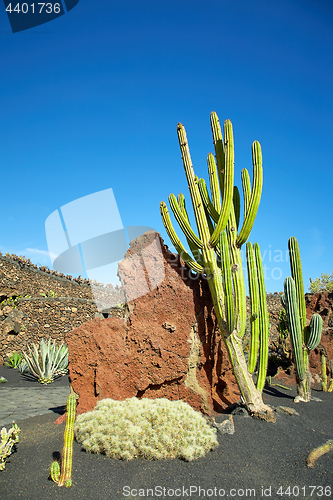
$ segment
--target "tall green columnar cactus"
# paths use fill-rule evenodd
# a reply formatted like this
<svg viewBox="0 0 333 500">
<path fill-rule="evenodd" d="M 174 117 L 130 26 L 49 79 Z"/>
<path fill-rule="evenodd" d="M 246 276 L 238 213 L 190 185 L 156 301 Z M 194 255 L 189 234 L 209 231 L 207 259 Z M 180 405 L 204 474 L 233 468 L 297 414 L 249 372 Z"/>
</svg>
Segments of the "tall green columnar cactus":
<svg viewBox="0 0 333 500">
<path fill-rule="evenodd" d="M 227 119 L 224 124 L 224 139 L 217 115 L 214 111 L 211 115 L 211 126 L 215 151 L 215 157 L 210 153 L 207 158 L 211 194 L 210 198 L 204 179 L 198 179 L 194 172 L 184 126 L 179 123 L 177 129 L 182 158 L 191 198 L 198 232 L 198 237 L 190 225 L 183 194 L 179 194 L 178 199 L 171 193 L 169 199 L 170 205 L 176 219 L 186 238 L 193 257 L 186 250 L 174 230 L 166 204 L 162 200 L 160 207 L 163 222 L 172 243 L 189 268 L 207 279 L 218 323 L 244 403 L 252 414 L 267 414 L 272 419 L 272 410 L 263 403 L 261 390 L 255 386 L 247 366 L 242 347 L 242 341 L 246 325 L 246 297 L 241 255 L 241 247 L 249 237 L 260 202 L 262 187 L 262 158 L 260 145 L 256 140 L 252 146 L 253 176 L 252 188 L 248 171 L 243 169 L 242 180 L 244 199 L 244 220 L 240 225 L 240 198 L 238 190 L 234 185 L 234 149 L 232 123 Z M 267 317 L 258 310 L 259 322 Z M 257 299 L 258 308 L 261 299 Z"/>
<path fill-rule="evenodd" d="M 284 284 L 284 296 L 282 301 L 287 313 L 293 352 L 293 358 L 295 365 L 298 395 L 295 399 L 295 402 L 303 401 L 306 402 L 310 401 L 311 397 L 310 381 L 311 377 L 309 370 L 309 352 L 317 347 L 321 339 L 322 327 L 322 319 L 320 315 L 316 313 L 312 316 L 309 326 L 307 326 L 305 298 L 301 262 L 298 243 L 295 237 L 291 237 L 288 242 L 292 277 L 287 277 Z"/>
<path fill-rule="evenodd" d="M 76 398 L 74 394 L 69 394 L 67 402 L 66 425 L 64 435 L 64 444 L 61 459 L 61 467 L 57 460 L 54 460 L 51 465 L 50 472 L 51 479 L 59 485 L 57 486 L 63 486 L 68 487 L 72 486 L 71 472 L 72 468 L 72 451 L 74 436 L 74 426 L 76 410 Z"/>
<path fill-rule="evenodd" d="M 251 329 L 250 334 L 250 346 L 248 366 L 248 371 L 253 374 L 257 362 L 259 346 L 260 344 L 259 364 L 257 382 L 257 389 L 262 392 L 266 381 L 268 357 L 269 325 L 263 269 L 259 245 L 254 242 L 253 248 L 251 243 L 247 241 L 246 248 L 246 253 L 248 273 L 250 304 L 250 325 Z"/>
</svg>

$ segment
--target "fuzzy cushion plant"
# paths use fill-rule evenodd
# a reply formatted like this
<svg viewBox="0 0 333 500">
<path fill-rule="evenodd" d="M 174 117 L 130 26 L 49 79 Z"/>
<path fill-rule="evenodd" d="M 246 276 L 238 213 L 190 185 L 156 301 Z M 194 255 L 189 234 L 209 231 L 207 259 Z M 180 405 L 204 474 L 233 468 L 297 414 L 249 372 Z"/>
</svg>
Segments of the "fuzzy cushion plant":
<svg viewBox="0 0 333 500">
<path fill-rule="evenodd" d="M 128 460 L 136 458 L 158 459 L 178 457 L 189 461 L 199 458 L 218 446 L 216 430 L 209 425 L 204 416 L 182 401 L 170 401 L 164 398 L 152 400 L 146 398 L 140 399 L 134 397 L 121 401 L 109 399 L 100 400 L 94 410 L 78 416 L 74 426 L 76 440 L 88 451 L 94 453 L 103 453 L 109 457 Z"/>
</svg>

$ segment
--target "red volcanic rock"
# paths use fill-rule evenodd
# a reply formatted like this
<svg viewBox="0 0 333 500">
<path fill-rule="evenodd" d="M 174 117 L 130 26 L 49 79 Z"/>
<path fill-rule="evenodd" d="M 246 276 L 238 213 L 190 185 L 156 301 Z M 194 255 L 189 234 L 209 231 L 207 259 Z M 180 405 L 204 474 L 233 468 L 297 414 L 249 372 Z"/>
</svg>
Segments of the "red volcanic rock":
<svg viewBox="0 0 333 500">
<path fill-rule="evenodd" d="M 241 397 L 217 326 L 207 283 L 203 278 L 193 275 L 177 255 L 170 253 L 158 233 L 150 232 L 133 241 L 124 259 L 119 265 L 118 274 L 126 290 L 127 301 L 134 297 L 127 305 L 126 319 L 112 318 L 104 319 L 96 318 L 83 324 L 65 336 L 69 351 L 69 371 L 72 387 L 79 396 L 78 414 L 92 410 L 100 399 L 109 398 L 120 400 L 132 397 L 165 398 L 172 400 L 183 399 L 195 409 L 208 414 L 221 411 Z"/>
</svg>

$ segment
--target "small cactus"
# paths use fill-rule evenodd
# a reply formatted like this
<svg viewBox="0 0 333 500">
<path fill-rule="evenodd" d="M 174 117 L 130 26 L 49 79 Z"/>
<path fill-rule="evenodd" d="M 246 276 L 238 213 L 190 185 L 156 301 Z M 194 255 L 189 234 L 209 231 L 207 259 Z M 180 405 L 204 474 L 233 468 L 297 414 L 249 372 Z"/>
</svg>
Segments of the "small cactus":
<svg viewBox="0 0 333 500">
<path fill-rule="evenodd" d="M 74 394 L 69 394 L 67 402 L 66 425 L 64 435 L 64 445 L 61 457 L 61 466 L 57 460 L 53 461 L 50 468 L 50 478 L 60 486 L 70 487 L 72 484 L 71 474 L 72 464 L 72 449 L 74 437 L 74 427 L 76 408 L 76 398 Z"/>
</svg>

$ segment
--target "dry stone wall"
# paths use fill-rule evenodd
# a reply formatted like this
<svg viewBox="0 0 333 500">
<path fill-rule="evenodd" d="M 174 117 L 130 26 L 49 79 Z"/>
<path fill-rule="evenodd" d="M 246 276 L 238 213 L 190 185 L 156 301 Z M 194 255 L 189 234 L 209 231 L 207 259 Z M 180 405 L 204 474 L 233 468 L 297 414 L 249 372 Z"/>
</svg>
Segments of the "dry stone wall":
<svg viewBox="0 0 333 500">
<path fill-rule="evenodd" d="M 38 344 L 41 338 L 51 338 L 63 343 L 66 333 L 76 328 L 85 322 L 96 317 L 106 318 L 114 316 L 122 317 L 124 313 L 123 307 L 117 307 L 100 311 L 96 306 L 90 284 L 86 280 L 76 281 L 70 276 L 66 277 L 51 273 L 32 266 L 26 261 L 24 262 L 0 255 L 0 313 L 0 366 L 5 362 L 9 353 L 26 350 L 27 344 L 34 342 Z M 124 303 L 124 295 L 121 288 L 116 288 L 113 292 L 119 304 Z M 8 298 L 12 298 L 11 306 L 4 303 Z M 46 294 L 46 298 L 39 294 Z M 53 294 L 57 296 L 48 296 Z"/>
</svg>

